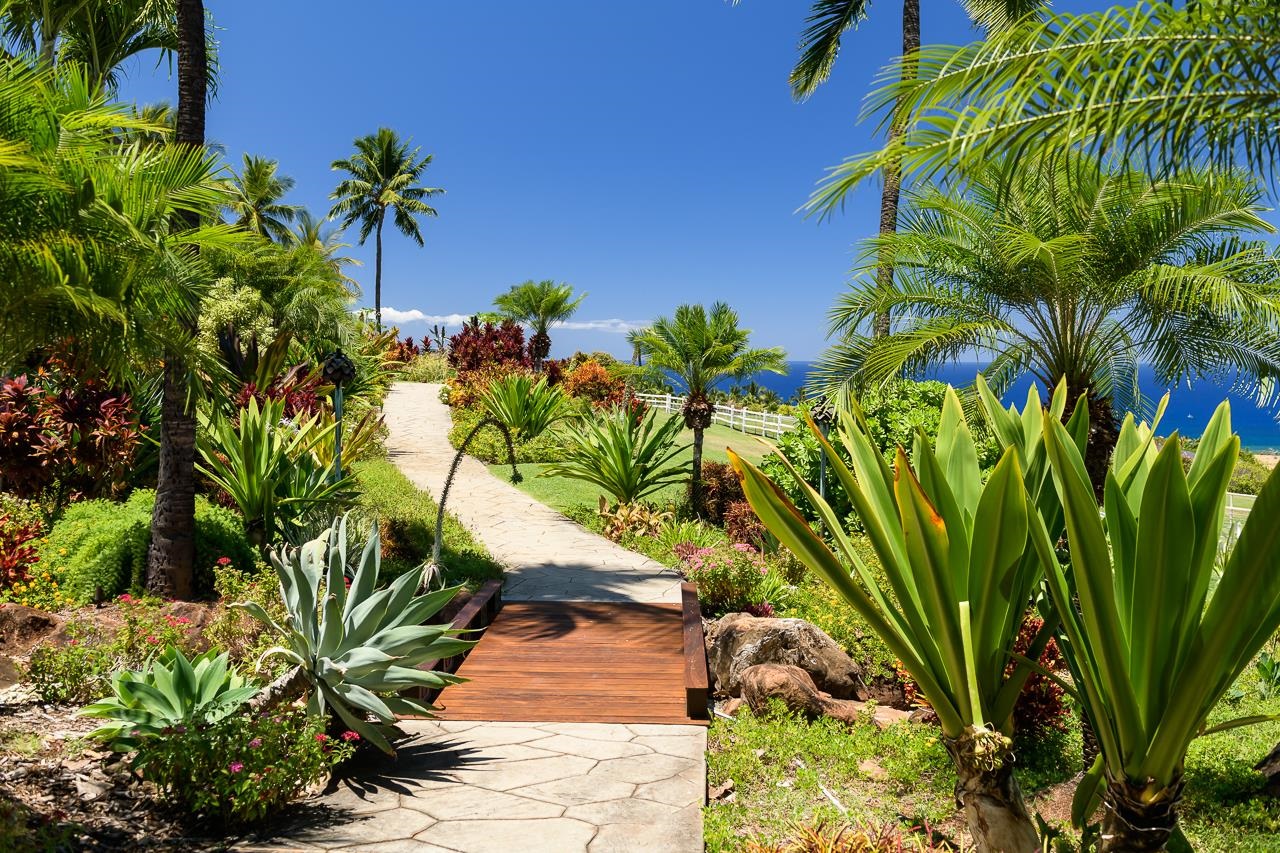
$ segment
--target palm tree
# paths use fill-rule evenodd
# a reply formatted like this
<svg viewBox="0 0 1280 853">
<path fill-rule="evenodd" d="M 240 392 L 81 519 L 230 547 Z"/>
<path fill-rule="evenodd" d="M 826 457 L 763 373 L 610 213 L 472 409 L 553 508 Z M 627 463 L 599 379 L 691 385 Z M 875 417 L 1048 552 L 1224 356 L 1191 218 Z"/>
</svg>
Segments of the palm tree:
<svg viewBox="0 0 1280 853">
<path fill-rule="evenodd" d="M 987 40 L 962 47 L 926 47 L 912 64 L 913 79 L 902 80 L 902 59 L 884 70 L 866 105 L 866 115 L 882 115 L 884 123 L 908 125 L 909 131 L 880 150 L 851 158 L 832 172 L 810 202 L 811 209 L 828 212 L 838 208 L 852 188 L 890 163 L 898 163 L 921 179 L 964 171 L 1002 157 L 1013 168 L 1037 151 L 1041 140 L 1076 141 L 1094 153 L 1142 163 L 1157 174 L 1208 161 L 1218 165 L 1243 164 L 1260 171 L 1276 168 L 1280 155 L 1280 10 L 1275 3 L 1204 0 L 1187 4 L 1152 3 L 1079 15 L 1056 15 L 1014 32 L 993 33 Z"/>
<path fill-rule="evenodd" d="M 799 46 L 801 56 L 789 75 L 793 96 L 798 101 L 806 100 L 828 79 L 839 52 L 844 35 L 868 18 L 869 0 L 813 0 Z M 963 0 L 973 21 L 993 33 L 1009 29 L 1043 6 L 1045 0 Z M 897 226 L 902 178 L 900 164 L 887 160 L 881 167 L 883 178 L 880 210 L 879 233 L 883 235 L 893 234 Z M 901 18 L 902 50 L 901 79 L 905 82 L 915 76 L 911 59 L 921 47 L 921 17 L 919 0 L 903 0 Z M 883 256 L 876 271 L 881 287 L 892 287 L 894 269 L 891 257 Z M 905 122 L 895 121 L 889 127 L 890 147 L 894 146 L 906 130 Z M 876 334 L 888 334 L 890 318 L 885 313 L 876 321 Z"/>
<path fill-rule="evenodd" d="M 690 496 L 695 512 L 702 512 L 702 488 L 701 475 L 704 432 L 712 423 L 715 410 L 710 395 L 715 386 L 727 377 L 737 380 L 764 371 L 782 374 L 788 370 L 782 348 L 752 348 L 748 347 L 750 331 L 739 328 L 739 316 L 726 303 L 716 302 L 709 312 L 701 305 L 686 304 L 677 307 L 673 318 L 660 317 L 647 328 L 636 332 L 630 340 L 647 361 L 643 369 L 660 382 L 674 381 L 684 389 L 687 395 L 682 411 L 686 427 L 693 431 L 693 452 Z"/>
<path fill-rule="evenodd" d="M 1174 180 L 1153 180 L 1132 169 L 1105 169 L 1086 154 L 1046 158 L 1002 191 L 1007 166 L 998 162 L 966 177 L 966 192 L 932 186 L 913 192 L 902 232 L 867 242 L 858 277 L 831 311 L 832 330 L 843 338 L 824 355 L 818 369 L 827 390 L 884 382 L 931 365 L 977 353 L 993 358 L 983 374 L 998 394 L 1028 373 L 1049 389 L 1065 377 L 1069 400 L 1087 393 L 1094 431 L 1088 467 L 1099 490 L 1116 436 L 1116 414 L 1139 406 L 1138 364 L 1150 363 L 1162 381 L 1172 383 L 1235 371 L 1241 381 L 1280 377 L 1280 260 L 1259 245 L 1242 242 L 1239 236 L 1269 228 L 1260 217 L 1260 189 L 1244 176 L 1201 168 Z M 899 276 L 892 289 L 884 291 L 872 277 L 874 259 L 886 250 L 894 254 Z M 863 330 L 887 308 L 900 318 L 889 336 L 874 339 Z"/>
<path fill-rule="evenodd" d="M 351 176 L 341 181 L 330 197 L 335 201 L 329 216 L 340 219 L 343 229 L 360 222 L 359 244 L 363 245 L 371 233 L 375 234 L 375 318 L 377 329 L 381 332 L 382 233 L 387 211 L 392 210 L 395 227 L 422 247 L 424 242 L 417 220 L 418 216 L 437 217 L 437 211 L 423 200 L 444 193 L 442 188 L 424 187 L 417 184 L 433 159 L 431 153 L 419 158 L 420 148 L 410 148 L 410 140 L 402 141 L 394 130 L 384 127 L 374 134 L 356 138 L 354 156 L 333 162 L 332 169 L 346 172 Z"/>
<path fill-rule="evenodd" d="M 194 588 L 195 541 L 194 543 L 196 423 L 188 366 L 180 348 L 168 347 L 164 359 L 157 486 L 146 572 L 146 589 L 165 598 L 190 598 Z M 203 0 L 177 0 L 178 62 L 178 101 L 174 146 L 192 152 L 204 152 L 208 70 Z M 181 321 L 179 332 L 193 340 L 198 333 L 197 308 Z M 182 217 L 189 228 L 199 228 L 200 212 L 190 210 Z"/>
<path fill-rule="evenodd" d="M 342 230 L 329 224 L 331 220 L 327 218 L 320 219 L 305 208 L 301 208 L 298 213 L 296 225 L 290 235 L 290 240 L 297 245 L 312 247 L 327 262 L 349 288 L 358 291 L 358 284 L 342 271 L 348 266 L 359 266 L 363 263 L 355 258 L 337 254 L 342 250 L 351 246 L 341 240 Z"/>
<path fill-rule="evenodd" d="M 566 283 L 558 284 L 551 280 L 536 282 L 530 280 L 514 286 L 506 293 L 500 295 L 493 301 L 502 318 L 513 320 L 528 327 L 532 333 L 528 344 L 535 370 L 540 371 L 543 361 L 550 353 L 551 341 L 548 329 L 553 325 L 568 320 L 586 297 L 585 293 L 575 299 L 572 286 Z"/>
<path fill-rule="evenodd" d="M 288 224 L 296 219 L 301 209 L 298 205 L 285 204 L 280 201 L 294 186 L 294 178 L 277 174 L 278 161 L 245 154 L 243 170 L 232 181 L 233 199 L 227 208 L 237 226 L 248 230 L 266 239 L 284 243 L 293 236 Z"/>
</svg>

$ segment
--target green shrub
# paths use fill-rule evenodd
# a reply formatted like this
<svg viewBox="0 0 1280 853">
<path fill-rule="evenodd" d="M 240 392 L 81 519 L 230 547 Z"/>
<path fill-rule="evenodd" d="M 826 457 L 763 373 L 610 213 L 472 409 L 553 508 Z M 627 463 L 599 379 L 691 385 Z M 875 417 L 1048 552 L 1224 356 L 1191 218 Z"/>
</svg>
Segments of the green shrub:
<svg viewBox="0 0 1280 853">
<path fill-rule="evenodd" d="M 219 605 L 213 618 L 205 629 L 204 635 L 209 644 L 228 653 L 232 662 L 244 666 L 255 666 L 263 654 L 276 643 L 262 624 L 241 609 L 230 607 L 234 603 L 254 602 L 278 622 L 283 622 L 286 615 L 281 599 L 278 578 L 267 566 L 261 566 L 248 572 L 227 565 L 214 567 L 214 587 L 219 599 Z M 265 682 L 272 680 L 283 671 L 285 665 L 268 660 L 263 662 L 263 669 L 250 676 Z"/>
<path fill-rule="evenodd" d="M 566 416 L 567 404 L 564 392 L 558 387 L 551 387 L 544 377 L 536 380 L 522 373 L 514 373 L 492 381 L 482 394 L 480 400 L 481 406 L 490 417 L 506 426 L 511 432 L 513 439 L 525 442 L 544 434 L 548 429 Z"/>
<path fill-rule="evenodd" d="M 1247 451 L 1241 451 L 1228 486 L 1228 491 L 1241 494 L 1258 495 L 1271 473 L 1271 469 L 1259 462 L 1255 456 Z"/>
<path fill-rule="evenodd" d="M 749 546 L 736 544 L 728 547 L 700 548 L 681 546 L 677 548 L 686 577 L 698 586 L 698 598 L 705 614 L 716 617 L 732 612 L 747 612 L 759 616 L 774 616 L 790 597 L 791 590 L 779 567 L 772 566 L 764 556 Z"/>
<path fill-rule="evenodd" d="M 403 367 L 400 378 L 404 381 L 427 383 L 443 383 L 450 377 L 450 371 L 446 355 L 439 352 L 430 351 L 421 353 Z"/>
<path fill-rule="evenodd" d="M 356 739 L 350 731 L 338 739 L 327 736 L 323 718 L 311 718 L 301 711 L 289 710 L 269 716 L 233 715 L 216 723 L 179 729 L 148 741 L 138 754 L 142 777 L 156 785 L 164 798 L 191 815 L 242 823 L 260 820 L 303 794 L 310 785 L 324 779 L 333 767 L 353 754 Z"/>
<path fill-rule="evenodd" d="M 517 463 L 541 463 L 554 462 L 563 459 L 567 451 L 568 438 L 554 431 L 549 431 L 528 440 L 515 440 L 514 447 Z M 496 427 L 490 425 L 483 427 L 467 447 L 468 454 L 487 463 L 505 464 L 508 460 L 507 447 L 501 431 Z M 451 410 L 454 423 L 449 434 L 450 443 L 457 449 L 486 414 L 483 410 L 455 407 Z"/>
<path fill-rule="evenodd" d="M 122 669 L 143 668 L 160 650 L 171 647 L 189 650 L 196 644 L 187 627 L 189 620 L 166 612 L 161 601 L 150 597 L 137 598 L 125 593 L 116 600 L 123 622 L 117 629 L 105 630 L 87 621 L 73 617 L 65 626 L 66 645 L 41 645 L 31 652 L 25 678 L 43 702 L 59 704 L 83 704 L 109 692 L 112 673 Z"/>
<path fill-rule="evenodd" d="M 81 604 L 113 597 L 127 590 L 139 590 L 143 584 L 155 493 L 151 490 L 137 490 L 123 503 L 94 500 L 71 505 L 40 545 L 39 553 L 42 566 L 60 579 L 61 587 L 67 596 Z M 213 567 L 219 558 L 226 557 L 237 567 L 247 570 L 255 565 L 254 552 L 245 535 L 239 518 L 232 511 L 215 506 L 199 495 L 196 500 L 196 593 L 203 596 L 213 591 Z"/>
</svg>

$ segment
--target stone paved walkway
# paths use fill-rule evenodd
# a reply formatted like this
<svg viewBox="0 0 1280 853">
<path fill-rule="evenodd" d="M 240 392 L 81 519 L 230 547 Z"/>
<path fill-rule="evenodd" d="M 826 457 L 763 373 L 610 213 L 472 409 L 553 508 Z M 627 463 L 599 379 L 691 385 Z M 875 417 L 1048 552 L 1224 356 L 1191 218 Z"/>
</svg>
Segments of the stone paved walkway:
<svg viewBox="0 0 1280 853">
<path fill-rule="evenodd" d="M 508 569 L 503 595 L 507 600 L 581 600 L 679 603 L 681 577 L 657 562 L 622 547 L 579 526 L 490 473 L 484 464 L 467 456 L 458 470 L 447 504 L 448 511 L 460 519 Z M 385 403 L 389 457 L 417 487 L 439 496 L 455 452 L 447 437 L 451 422 L 448 407 L 439 401 L 439 384 L 401 383 L 394 385 Z"/>
<path fill-rule="evenodd" d="M 245 851 L 343 850 L 400 853 L 695 853 L 702 850 L 702 813 L 706 783 L 704 726 L 525 722 L 407 721 L 401 726 L 415 737 L 402 746 L 394 763 L 382 761 L 329 794 L 298 807 L 293 823 L 268 842 L 239 847 Z M 455 480 L 448 506 L 508 568 L 505 599 L 679 602 L 680 578 L 663 566 L 594 535 L 491 475 L 481 463 L 467 458 Z M 454 453 L 447 440 L 449 410 L 438 401 L 439 386 L 406 383 L 394 386 L 385 406 L 390 457 L 417 486 L 438 495 Z"/>
</svg>

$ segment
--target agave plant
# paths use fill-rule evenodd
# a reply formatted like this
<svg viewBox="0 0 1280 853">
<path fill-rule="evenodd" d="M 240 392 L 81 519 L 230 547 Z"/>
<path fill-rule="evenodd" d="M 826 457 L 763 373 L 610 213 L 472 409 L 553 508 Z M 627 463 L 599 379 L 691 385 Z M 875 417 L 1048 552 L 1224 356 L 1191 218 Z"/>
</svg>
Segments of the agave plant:
<svg viewBox="0 0 1280 853">
<path fill-rule="evenodd" d="M 1030 670 L 1020 664 L 1006 677 L 1011 645 L 1042 576 L 1037 552 L 1029 545 L 1028 530 L 1035 510 L 1025 490 L 1018 452 L 1007 450 L 984 485 L 975 445 L 956 392 L 947 390 L 935 444 L 919 431 L 914 444 L 914 467 L 899 446 L 893 468 L 877 449 L 855 401 L 843 408 L 841 438 L 854 465 L 851 472 L 811 418 L 809 422 L 883 566 L 884 582 L 868 569 L 830 505 L 796 471 L 792 472 L 835 546 L 835 553 L 769 477 L 735 454 L 729 454 L 747 498 L 762 522 L 800 561 L 827 581 L 868 623 L 900 659 L 938 715 L 946 745 L 959 776 L 956 793 L 979 851 L 1023 851 L 1039 849 L 1038 837 L 1014 777 L 1011 733 L 1014 704 Z"/>
<path fill-rule="evenodd" d="M 1060 621 L 1080 703 L 1095 728 L 1101 755 L 1077 790 L 1073 817 L 1079 825 L 1102 800 L 1102 850 L 1163 850 L 1175 833 L 1186 751 L 1194 738 L 1261 721 L 1250 717 L 1207 727 L 1208 715 L 1280 625 L 1280 529 L 1280 476 L 1273 472 L 1258 497 L 1212 594 L 1209 589 L 1223 524 L 1226 490 L 1239 453 L 1239 438 L 1231 434 L 1229 405 L 1223 402 L 1210 420 L 1188 469 L 1184 472 L 1181 443 L 1175 432 L 1157 452 L 1152 428 L 1126 417 L 1105 483 L 1104 512 L 1100 514 L 1081 453 L 1057 418 L 1045 413 L 1042 423 L 1045 444 L 1064 512 L 1071 557 L 1070 569 L 1059 564 L 1044 525 L 1032 524 L 1032 538 L 1046 568 L 1049 592 Z"/>
<path fill-rule="evenodd" d="M 288 539 L 297 534 L 297 523 L 304 512 L 320 505 L 344 502 L 352 497 L 354 485 L 349 476 L 334 481 L 316 453 L 317 449 L 332 442 L 333 422 L 321 427 L 315 417 L 292 423 L 285 422 L 283 400 L 250 401 L 242 411 L 237 425 L 219 413 L 201 416 L 202 427 L 197 446 L 201 459 L 196 468 L 232 498 L 243 516 L 251 539 L 262 548 L 282 535 Z"/>
<path fill-rule="evenodd" d="M 347 518 L 336 520 L 326 534 L 298 548 L 286 547 L 273 552 L 270 559 L 278 577 L 287 615 L 283 626 L 255 602 L 234 605 L 253 615 L 285 643 L 264 653 L 263 658 L 279 656 L 294 666 L 255 699 L 255 708 L 264 708 L 305 692 L 309 714 L 335 713 L 348 727 L 389 754 L 395 753 L 387 736 L 400 734 L 394 723 L 398 716 L 430 716 L 434 706 L 396 693 L 413 688 L 440 688 L 462 680 L 452 675 L 417 668 L 428 661 L 448 658 L 473 646 L 475 642 L 460 639 L 449 625 L 423 625 L 455 596 L 459 586 L 416 595 L 418 574 L 408 571 L 383 588 L 377 587 L 381 558 L 377 526 L 372 526 L 349 589 L 346 582 L 347 552 Z"/>
<path fill-rule="evenodd" d="M 513 434 L 517 440 L 524 441 L 537 437 L 567 415 L 566 397 L 560 388 L 548 385 L 544 376 L 535 382 L 528 376 L 521 373 L 513 373 L 493 381 L 480 396 L 480 403 L 490 417 L 504 424 Z"/>
<path fill-rule="evenodd" d="M 191 727 L 216 722 L 235 712 L 259 690 L 229 667 L 227 653 L 216 655 L 211 651 L 189 661 L 178 648 L 170 647 L 142 671 L 120 671 L 112 679 L 113 695 L 83 708 L 79 715 L 110 720 L 93 731 L 90 736 L 109 742 L 114 750 L 127 751 L 135 749 L 142 740 L 181 726 Z"/>
<path fill-rule="evenodd" d="M 631 504 L 667 485 L 682 481 L 686 474 L 672 463 L 688 446 L 675 444 L 683 427 L 679 416 L 660 418 L 652 412 L 639 419 L 625 409 L 617 409 L 604 415 L 597 420 L 585 422 L 575 434 L 564 460 L 545 470 L 541 476 L 557 476 L 586 481 L 603 489 L 619 504 Z"/>
</svg>

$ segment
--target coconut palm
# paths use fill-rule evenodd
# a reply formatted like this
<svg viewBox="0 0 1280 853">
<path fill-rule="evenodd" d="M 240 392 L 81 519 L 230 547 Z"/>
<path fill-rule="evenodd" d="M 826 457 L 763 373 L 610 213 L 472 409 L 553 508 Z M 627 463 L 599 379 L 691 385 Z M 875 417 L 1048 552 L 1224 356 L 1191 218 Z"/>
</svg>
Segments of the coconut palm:
<svg viewBox="0 0 1280 853">
<path fill-rule="evenodd" d="M 291 241 L 299 245 L 312 247 L 321 256 L 342 279 L 346 286 L 357 294 L 359 291 L 358 283 L 343 272 L 347 266 L 361 266 L 362 262 L 355 258 L 337 253 L 351 245 L 342 241 L 342 229 L 332 225 L 328 218 L 320 219 L 303 207 L 298 213 L 296 225 L 290 236 Z"/>
<path fill-rule="evenodd" d="M 266 239 L 287 242 L 292 236 L 289 226 L 299 215 L 300 205 L 284 204 L 281 200 L 295 185 L 294 178 L 278 174 L 278 161 L 246 154 L 243 158 L 243 170 L 232 179 L 233 199 L 227 208 L 235 224 Z"/>
<path fill-rule="evenodd" d="M 693 431 L 693 450 L 690 498 L 695 511 L 702 512 L 702 486 L 701 475 L 704 432 L 712 424 L 715 408 L 709 396 L 718 383 L 728 378 L 739 380 L 760 372 L 785 373 L 787 368 L 782 348 L 749 348 L 750 331 L 739 328 L 739 315 L 725 303 L 716 302 L 709 311 L 700 304 L 679 305 L 672 318 L 660 317 L 647 328 L 636 332 L 630 339 L 645 362 L 643 369 L 658 382 L 674 381 L 687 395 L 682 411 L 686 427 Z"/>
<path fill-rule="evenodd" d="M 197 427 L 188 364 L 181 346 L 169 346 L 164 355 L 157 487 L 145 577 L 147 590 L 166 598 L 189 598 L 194 590 L 195 558 L 194 525 L 196 476 L 195 465 Z M 178 62 L 178 94 L 174 146 L 189 154 L 205 152 L 205 115 L 208 90 L 208 44 L 205 31 L 206 18 L 202 0 L 177 0 Z M 195 340 L 198 334 L 198 304 L 181 318 L 175 335 L 180 341 Z M 178 219 L 186 228 L 200 228 L 199 210 L 179 211 Z"/>
<path fill-rule="evenodd" d="M 438 212 L 423 200 L 444 193 L 444 189 L 417 185 L 434 157 L 430 154 L 420 157 L 421 147 L 410 148 L 411 140 L 402 140 L 393 129 L 382 127 L 374 134 L 356 138 L 354 154 L 350 158 L 333 161 L 332 170 L 347 172 L 351 176 L 341 181 L 330 196 L 335 202 L 329 216 L 341 220 L 341 227 L 345 229 L 358 222 L 360 226 L 358 243 L 362 246 L 371 234 L 375 235 L 375 319 L 377 330 L 381 332 L 382 235 L 387 212 L 391 211 L 396 229 L 422 246 L 424 242 L 417 219 L 421 216 L 436 217 Z"/>
<path fill-rule="evenodd" d="M 1161 380 L 1170 383 L 1234 372 L 1242 386 L 1256 391 L 1257 380 L 1280 377 L 1280 260 L 1259 245 L 1240 242 L 1238 236 L 1266 229 L 1257 185 L 1238 174 L 1199 169 L 1172 180 L 1153 180 L 1132 170 L 1103 168 L 1091 157 L 1073 156 L 1043 160 L 1002 192 L 1004 165 L 998 162 L 968 177 L 966 192 L 927 186 L 913 193 L 901 232 L 867 242 L 857 277 L 831 310 L 832 330 L 840 339 L 821 358 L 818 372 L 827 390 L 887 382 L 901 375 L 977 353 L 993 359 L 983 373 L 998 395 L 1028 373 L 1049 389 L 1065 378 L 1069 400 L 1087 394 L 1094 427 L 1089 469 L 1099 490 L 1116 436 L 1116 413 L 1140 407 L 1137 365 L 1149 362 Z M 899 275 L 891 289 L 882 289 L 873 275 L 877 257 L 886 250 L 893 254 Z M 889 336 L 874 339 L 866 329 L 886 309 L 899 318 Z"/>
<path fill-rule="evenodd" d="M 541 370 L 543 360 L 549 355 L 551 343 L 549 329 L 552 325 L 568 320 L 586 297 L 585 293 L 574 298 L 573 287 L 566 283 L 558 284 L 550 279 L 537 282 L 530 280 L 514 286 L 507 292 L 495 298 L 494 303 L 502 318 L 513 320 L 526 326 L 532 332 L 528 346 L 535 370 Z"/>
<path fill-rule="evenodd" d="M 814 0 L 798 47 L 802 54 L 790 74 L 792 93 L 797 101 L 807 100 L 829 77 L 846 33 L 868 17 L 870 0 Z M 1021 22 L 1044 5 L 1043 0 L 964 0 L 964 5 L 975 23 L 990 32 L 1004 31 Z M 896 231 L 901 187 L 901 170 L 897 162 L 885 161 L 882 166 L 883 181 L 881 197 L 879 232 L 888 235 Z M 921 16 L 919 0 L 903 0 L 901 17 L 902 57 L 911 57 L 921 48 Z M 892 286 L 893 266 L 886 256 L 879 265 L 877 276 L 883 287 Z M 895 122 L 888 128 L 891 142 L 900 138 L 905 130 L 904 123 Z M 888 333 L 889 316 L 884 314 L 877 322 L 877 334 Z M 904 81 L 913 75 L 911 64 L 908 60 L 900 66 Z"/>
<path fill-rule="evenodd" d="M 1280 156 L 1280 8 L 1274 3 L 1203 0 L 1187 4 L 1147 3 L 1079 15 L 1053 15 L 1034 25 L 962 47 L 925 47 L 911 63 L 913 77 L 903 80 L 903 59 L 884 70 L 866 105 L 866 115 L 880 115 L 885 125 L 904 124 L 909 130 L 879 151 L 849 159 L 829 176 L 810 202 L 813 210 L 828 212 L 840 206 L 849 190 L 891 162 L 922 178 L 972 167 L 1004 156 L 1011 168 L 1036 150 L 1041 139 L 1075 140 L 1095 153 L 1112 153 L 1118 159 L 1141 162 L 1157 173 L 1197 163 L 1246 164 L 1257 170 L 1274 170 Z"/>
</svg>

